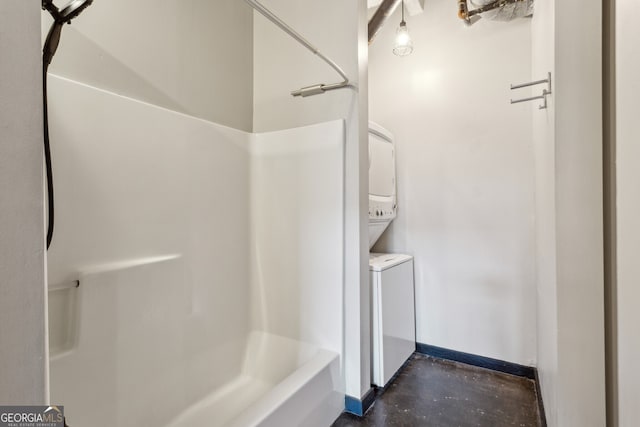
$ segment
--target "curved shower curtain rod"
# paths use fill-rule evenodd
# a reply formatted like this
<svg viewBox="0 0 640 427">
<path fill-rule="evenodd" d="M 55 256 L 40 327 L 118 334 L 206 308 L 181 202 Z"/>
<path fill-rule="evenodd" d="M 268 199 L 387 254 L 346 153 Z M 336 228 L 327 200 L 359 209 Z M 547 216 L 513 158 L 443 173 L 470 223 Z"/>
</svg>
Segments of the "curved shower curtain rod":
<svg viewBox="0 0 640 427">
<path fill-rule="evenodd" d="M 256 0 L 245 0 L 251 7 L 260 13 L 285 32 L 320 58 L 330 66 L 344 79 L 342 82 L 330 84 L 318 84 L 305 87 L 290 92 L 292 96 L 299 96 L 306 97 L 321 94 L 327 91 L 349 87 L 353 87 L 344 71 L 335 62 L 324 55 L 313 45 L 268 9 Z"/>
</svg>

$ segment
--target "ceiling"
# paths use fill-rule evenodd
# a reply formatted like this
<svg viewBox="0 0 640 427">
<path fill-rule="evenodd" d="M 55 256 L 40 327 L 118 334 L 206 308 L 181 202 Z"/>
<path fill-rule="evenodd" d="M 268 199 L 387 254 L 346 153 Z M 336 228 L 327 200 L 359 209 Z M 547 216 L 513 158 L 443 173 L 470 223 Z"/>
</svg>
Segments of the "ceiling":
<svg viewBox="0 0 640 427">
<path fill-rule="evenodd" d="M 408 14 L 412 16 L 424 12 L 424 6 L 425 0 L 405 0 L 405 7 Z M 379 6 L 382 2 L 382 0 L 367 0 L 367 4 L 369 9 Z"/>
</svg>

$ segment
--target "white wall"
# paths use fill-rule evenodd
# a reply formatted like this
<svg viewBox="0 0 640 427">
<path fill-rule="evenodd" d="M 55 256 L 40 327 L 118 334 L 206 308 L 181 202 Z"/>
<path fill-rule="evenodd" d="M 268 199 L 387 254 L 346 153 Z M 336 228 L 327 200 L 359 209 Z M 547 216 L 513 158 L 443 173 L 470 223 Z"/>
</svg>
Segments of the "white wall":
<svg viewBox="0 0 640 427">
<path fill-rule="evenodd" d="M 535 364 L 536 352 L 534 194 L 534 163 L 532 146 L 530 105 L 510 105 L 509 98 L 530 96 L 528 91 L 510 92 L 509 84 L 528 81 L 531 77 L 531 49 L 530 20 L 523 19 L 507 23 L 484 20 L 467 29 L 459 19 L 450 1 L 427 2 L 424 14 L 406 18 L 415 49 L 412 55 L 400 59 L 392 54 L 393 38 L 400 18 L 398 10 L 377 37 L 370 48 L 370 118 L 392 132 L 396 138 L 398 181 L 398 217 L 373 250 L 413 254 L 415 259 L 417 338 L 419 342 L 527 365 Z"/>
<path fill-rule="evenodd" d="M 41 95 L 40 2 L 19 0 L 0 1 L 0 88 L 0 344 L 0 405 L 44 404 L 48 401 L 47 386 L 46 306 L 42 164 L 42 106 Z"/>
<path fill-rule="evenodd" d="M 334 0 L 319 2 L 314 1 L 264 0 L 264 4 L 341 66 L 353 82 L 359 86 L 359 92 L 349 89 L 336 91 L 305 99 L 290 97 L 290 91 L 310 84 L 335 82 L 340 79 L 332 69 L 260 15 L 254 17 L 254 130 L 258 132 L 278 130 L 337 119 L 346 119 L 345 176 L 345 270 L 344 274 L 345 328 L 344 346 L 345 354 L 346 394 L 359 398 L 370 388 L 369 319 L 369 294 L 367 268 L 368 259 L 366 226 L 367 212 L 366 196 L 367 192 L 366 98 L 367 94 L 366 71 L 366 2 L 362 0 Z"/>
<path fill-rule="evenodd" d="M 601 4 L 597 2 L 586 3 L 578 0 L 556 1 L 555 95 L 556 115 L 555 123 L 556 171 L 556 223 L 558 326 L 558 426 L 605 425 L 604 343 L 603 209 L 602 175 L 602 59 Z"/>
<path fill-rule="evenodd" d="M 533 127 L 532 132 L 535 150 L 536 182 L 536 241 L 537 323 L 537 363 L 546 415 L 549 425 L 557 425 L 558 331 L 558 313 L 556 267 L 556 228 L 555 205 L 556 198 L 555 179 L 556 172 L 555 153 L 555 96 L 549 96 L 547 110 L 538 110 L 536 105 L 532 106 Z M 555 9 L 553 0 L 538 0 L 532 22 L 532 76 L 543 76 L 550 71 L 555 77 Z"/>
<path fill-rule="evenodd" d="M 59 50 L 51 66 L 51 71 L 55 74 L 180 112 L 251 132 L 252 124 L 253 28 L 251 8 L 242 1 L 232 0 L 173 2 L 150 0 L 110 0 L 96 1 L 69 25 L 65 25 Z M 43 12 L 43 38 L 46 34 L 51 20 L 48 13 Z"/>
<path fill-rule="evenodd" d="M 637 326 L 640 322 L 640 316 L 638 308 L 640 304 L 640 266 L 637 259 L 640 248 L 640 194 L 638 190 L 640 179 L 638 164 L 640 157 L 640 132 L 637 125 L 638 109 L 638 98 L 640 94 L 640 84 L 637 77 L 640 73 L 640 51 L 637 41 L 640 36 L 640 31 L 633 19 L 635 9 L 637 5 L 630 1 L 618 1 L 616 14 L 617 126 L 617 228 L 618 282 L 617 286 L 618 298 L 618 359 L 619 405 L 619 422 L 621 427 L 630 427 L 636 425 L 640 416 L 638 397 L 640 393 L 640 374 L 637 369 L 637 363 L 640 358 L 640 341 L 638 337 Z"/>
<path fill-rule="evenodd" d="M 602 146 L 602 119 L 601 4 L 575 1 L 538 1 L 534 28 L 534 70 L 553 72 L 554 83 L 551 107 L 546 116 L 537 116 L 540 112 L 534 110 L 534 131 L 536 144 L 538 259 L 539 368 L 541 375 L 543 397 L 550 426 L 605 425 L 604 362 L 604 332 Z"/>
</svg>

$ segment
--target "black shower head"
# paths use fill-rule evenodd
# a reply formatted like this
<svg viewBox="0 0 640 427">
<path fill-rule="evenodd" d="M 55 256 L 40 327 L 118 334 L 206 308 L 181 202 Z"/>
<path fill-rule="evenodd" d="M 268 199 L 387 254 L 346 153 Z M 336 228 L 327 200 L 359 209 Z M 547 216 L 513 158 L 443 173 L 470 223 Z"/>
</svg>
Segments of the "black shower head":
<svg viewBox="0 0 640 427">
<path fill-rule="evenodd" d="M 69 22 L 80 14 L 87 7 L 92 4 L 93 0 L 72 0 L 65 6 L 59 9 L 53 2 L 53 0 L 42 0 L 42 8 L 50 12 L 56 22 L 62 23 Z"/>
<path fill-rule="evenodd" d="M 69 23 L 83 11 L 87 7 L 92 4 L 93 0 L 72 0 L 60 10 L 53 2 L 53 0 L 42 0 L 42 9 L 48 11 L 52 16 L 54 21 L 47 36 L 43 50 L 43 59 L 46 71 L 58 47 L 63 25 Z"/>
</svg>

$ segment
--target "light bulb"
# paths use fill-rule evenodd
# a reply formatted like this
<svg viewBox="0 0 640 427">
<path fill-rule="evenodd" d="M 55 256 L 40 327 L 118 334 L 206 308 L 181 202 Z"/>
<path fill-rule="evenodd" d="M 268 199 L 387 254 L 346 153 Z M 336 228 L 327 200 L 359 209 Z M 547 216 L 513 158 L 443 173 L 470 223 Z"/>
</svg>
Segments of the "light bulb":
<svg viewBox="0 0 640 427">
<path fill-rule="evenodd" d="M 397 29 L 395 42 L 393 50 L 393 53 L 398 56 L 405 56 L 411 54 L 413 51 L 413 44 L 406 25 L 406 21 L 402 21 L 398 29 Z"/>
</svg>

